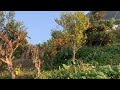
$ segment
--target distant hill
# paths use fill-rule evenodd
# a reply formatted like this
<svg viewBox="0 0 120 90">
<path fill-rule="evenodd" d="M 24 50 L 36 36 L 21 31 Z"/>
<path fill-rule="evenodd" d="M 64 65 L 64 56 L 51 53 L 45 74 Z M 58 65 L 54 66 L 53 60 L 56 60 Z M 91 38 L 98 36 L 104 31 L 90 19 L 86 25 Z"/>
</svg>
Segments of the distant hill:
<svg viewBox="0 0 120 90">
<path fill-rule="evenodd" d="M 115 17 L 115 19 L 120 19 L 120 11 L 107 11 L 105 17 L 105 19 L 110 19 Z"/>
<path fill-rule="evenodd" d="M 120 11 L 106 11 L 106 14 L 104 18 L 106 19 L 110 19 L 115 17 L 115 19 L 120 19 Z M 88 16 L 92 13 L 90 12 L 86 15 Z"/>
</svg>

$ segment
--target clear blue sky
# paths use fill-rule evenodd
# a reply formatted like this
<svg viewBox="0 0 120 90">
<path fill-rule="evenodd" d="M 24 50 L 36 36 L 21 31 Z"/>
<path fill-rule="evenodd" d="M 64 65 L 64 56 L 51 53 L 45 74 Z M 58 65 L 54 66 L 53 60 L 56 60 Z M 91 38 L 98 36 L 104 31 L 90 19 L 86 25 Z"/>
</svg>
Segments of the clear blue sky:
<svg viewBox="0 0 120 90">
<path fill-rule="evenodd" d="M 54 20 L 55 18 L 59 18 L 60 16 L 61 11 L 16 11 L 16 15 L 15 18 L 20 21 L 22 21 L 27 29 L 28 35 L 29 36 L 32 38 L 28 40 L 30 42 L 28 43 L 36 44 L 44 42 L 51 38 L 51 30 L 54 29 L 62 29 L 59 27 L 57 27 L 57 25 L 55 21 Z M 84 12 L 86 13 L 89 11 Z"/>
</svg>

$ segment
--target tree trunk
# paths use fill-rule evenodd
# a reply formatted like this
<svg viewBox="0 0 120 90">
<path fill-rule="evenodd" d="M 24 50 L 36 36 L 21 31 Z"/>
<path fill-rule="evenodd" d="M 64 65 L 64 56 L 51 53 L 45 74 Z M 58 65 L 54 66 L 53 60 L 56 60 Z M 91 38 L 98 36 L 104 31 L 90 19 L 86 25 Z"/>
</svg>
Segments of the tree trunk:
<svg viewBox="0 0 120 90">
<path fill-rule="evenodd" d="M 39 77 L 40 73 L 40 68 L 38 68 L 37 71 L 37 77 Z"/>
<path fill-rule="evenodd" d="M 36 76 L 39 77 L 40 71 L 40 61 L 39 60 L 35 62 L 36 74 L 37 72 Z"/>
<path fill-rule="evenodd" d="M 40 72 L 40 68 L 38 67 L 36 67 L 36 76 L 39 77 Z"/>
<path fill-rule="evenodd" d="M 76 52 L 75 49 L 76 47 L 74 42 L 73 47 L 73 62 L 75 59 Z"/>
<path fill-rule="evenodd" d="M 89 44 L 88 42 L 89 47 L 92 47 L 93 39 L 90 39 Z"/>
<path fill-rule="evenodd" d="M 12 79 L 15 79 L 15 74 L 12 63 L 9 63 L 8 66 L 8 70 L 10 74 Z"/>
</svg>

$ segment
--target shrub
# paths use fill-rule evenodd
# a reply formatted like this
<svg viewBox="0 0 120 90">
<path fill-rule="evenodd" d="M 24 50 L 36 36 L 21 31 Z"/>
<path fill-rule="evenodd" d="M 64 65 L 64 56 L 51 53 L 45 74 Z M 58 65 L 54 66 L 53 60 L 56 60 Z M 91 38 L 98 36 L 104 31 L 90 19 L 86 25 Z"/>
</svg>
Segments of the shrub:
<svg viewBox="0 0 120 90">
<path fill-rule="evenodd" d="M 120 54 L 119 56 L 120 50 L 120 44 L 115 43 L 117 44 L 112 44 L 107 46 L 97 47 L 91 47 L 85 46 L 80 49 L 77 53 L 77 59 L 81 58 L 82 60 L 83 58 L 84 62 L 96 65 L 109 65 L 107 64 L 114 65 L 118 65 L 119 62 L 120 64 Z"/>
<path fill-rule="evenodd" d="M 110 31 L 113 25 L 113 20 L 101 20 L 98 22 L 93 21 L 95 22 L 91 22 L 91 26 L 86 32 L 88 39 L 87 37 L 86 43 L 87 45 L 92 46 L 105 45 L 111 43 L 113 41 L 113 37 L 114 37 L 113 33 L 109 32 L 107 32 L 109 29 Z"/>
<path fill-rule="evenodd" d="M 116 30 L 113 30 L 110 32 L 114 34 L 114 40 L 113 38 L 114 42 L 115 43 L 119 43 L 120 41 L 120 29 Z"/>
<path fill-rule="evenodd" d="M 115 20 L 114 24 L 120 24 L 120 20 Z"/>
<path fill-rule="evenodd" d="M 0 79 L 11 79 L 11 77 L 7 71 L 4 71 L 0 73 Z"/>
<path fill-rule="evenodd" d="M 94 34 L 94 42 L 93 40 L 92 45 L 98 45 L 96 46 L 102 45 L 102 46 L 112 43 L 114 39 L 114 34 L 110 32 L 96 32 L 96 34 Z"/>
<path fill-rule="evenodd" d="M 107 66 L 101 66 L 99 67 L 99 71 L 100 71 L 106 74 L 108 77 L 113 78 L 113 77 L 115 73 L 115 72 L 110 65 L 105 65 Z"/>
</svg>

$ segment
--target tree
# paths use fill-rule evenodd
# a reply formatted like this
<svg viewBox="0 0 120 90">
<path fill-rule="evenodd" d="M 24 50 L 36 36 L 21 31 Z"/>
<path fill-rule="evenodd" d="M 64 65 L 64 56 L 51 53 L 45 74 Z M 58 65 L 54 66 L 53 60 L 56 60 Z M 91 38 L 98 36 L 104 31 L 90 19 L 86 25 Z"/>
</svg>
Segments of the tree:
<svg viewBox="0 0 120 90">
<path fill-rule="evenodd" d="M 65 36 L 63 32 L 64 31 L 58 30 L 52 30 L 51 34 L 52 38 L 57 38 L 55 39 L 62 38 Z"/>
<path fill-rule="evenodd" d="M 53 65 L 57 52 L 57 51 L 52 39 L 48 39 L 50 40 L 47 40 L 47 42 L 42 43 L 42 45 L 39 44 L 39 47 L 43 48 L 42 53 L 44 55 L 40 56 L 43 58 L 44 62 L 44 67 L 46 64 L 46 68 L 49 69 L 53 69 Z"/>
<path fill-rule="evenodd" d="M 13 39 L 9 39 L 8 34 L 5 32 L 0 32 L 0 39 L 2 43 L 1 45 L 0 56 L 0 61 L 1 61 L 7 64 L 9 73 L 10 73 L 12 79 L 15 79 L 15 73 L 13 67 L 13 61 L 14 57 L 13 54 L 18 47 L 21 43 L 24 39 L 25 41 L 25 35 L 23 31 L 20 31 L 20 35 L 15 38 L 17 39 L 11 40 Z"/>
<path fill-rule="evenodd" d="M 9 39 L 13 39 L 13 41 L 16 37 L 17 36 L 19 35 L 19 30 L 24 28 L 24 30 L 26 37 L 28 37 L 27 34 L 26 29 L 23 24 L 22 22 L 17 21 L 14 19 L 15 15 L 15 12 L 13 11 L 0 11 L 0 31 L 3 31 L 7 33 L 9 37 Z M 26 44 L 28 43 L 27 39 L 26 39 L 21 43 L 23 44 L 19 46 L 14 53 L 15 58 L 20 58 L 25 49 Z"/>
<path fill-rule="evenodd" d="M 112 42 L 111 34 L 105 31 L 110 30 L 111 30 L 113 26 L 114 20 L 113 19 L 109 20 L 105 20 L 104 18 L 106 14 L 106 11 L 91 11 L 88 16 L 89 16 L 90 20 L 90 27 L 86 30 L 87 38 L 88 36 L 87 41 L 87 43 L 86 44 L 90 46 L 96 45 L 94 46 L 99 45 L 104 45 L 109 43 L 113 43 Z"/>
<path fill-rule="evenodd" d="M 64 47 L 66 45 L 68 40 L 64 32 L 59 30 L 56 30 L 52 31 L 52 35 L 51 33 L 53 45 L 56 47 L 57 51 L 61 50 L 63 46 Z"/>
<path fill-rule="evenodd" d="M 83 12 L 82 12 L 76 11 L 78 12 L 65 12 L 64 14 L 64 11 L 61 15 L 61 16 L 60 20 L 56 19 L 55 20 L 59 26 L 60 25 L 64 28 L 64 32 L 65 31 L 68 38 L 69 38 L 69 43 L 70 41 L 71 45 L 73 52 L 73 60 L 75 60 L 75 55 L 78 50 L 82 45 L 84 43 L 85 39 L 84 31 L 88 29 L 89 25 L 89 18 L 85 16 Z"/>
<path fill-rule="evenodd" d="M 40 74 L 41 69 L 41 65 L 42 65 L 44 61 L 43 62 L 43 58 L 41 54 L 43 54 L 44 50 L 45 49 L 41 48 L 40 44 L 37 45 L 27 44 L 27 48 L 26 51 L 21 55 L 23 55 L 22 58 L 27 59 L 33 60 L 32 61 L 35 67 L 36 74 L 37 78 Z"/>
<path fill-rule="evenodd" d="M 37 74 L 35 75 L 38 77 L 40 73 L 41 68 L 41 64 L 42 65 L 44 61 L 42 61 L 39 55 L 40 54 L 40 50 L 38 46 L 36 45 L 29 45 L 30 51 L 29 53 L 30 57 L 31 58 L 36 69 Z"/>
<path fill-rule="evenodd" d="M 8 12 L 2 11 L 0 11 L 0 22 L 1 20 L 0 27 L 1 27 L 0 30 L 0 43 L 1 49 L 0 54 L 1 58 L 0 56 L 0 61 L 1 61 L 7 64 L 9 73 L 10 73 L 12 78 L 14 79 L 15 78 L 15 74 L 13 68 L 14 70 L 12 61 L 14 58 L 14 53 L 17 48 L 21 45 L 23 44 L 23 42 L 27 41 L 26 38 L 27 32 L 26 34 L 25 29 L 22 23 L 18 21 L 17 22 L 14 18 L 15 12 L 13 11 Z"/>
<path fill-rule="evenodd" d="M 92 10 L 91 15 L 93 15 L 93 18 L 98 21 L 104 18 L 106 14 L 106 11 L 93 11 Z"/>
</svg>

